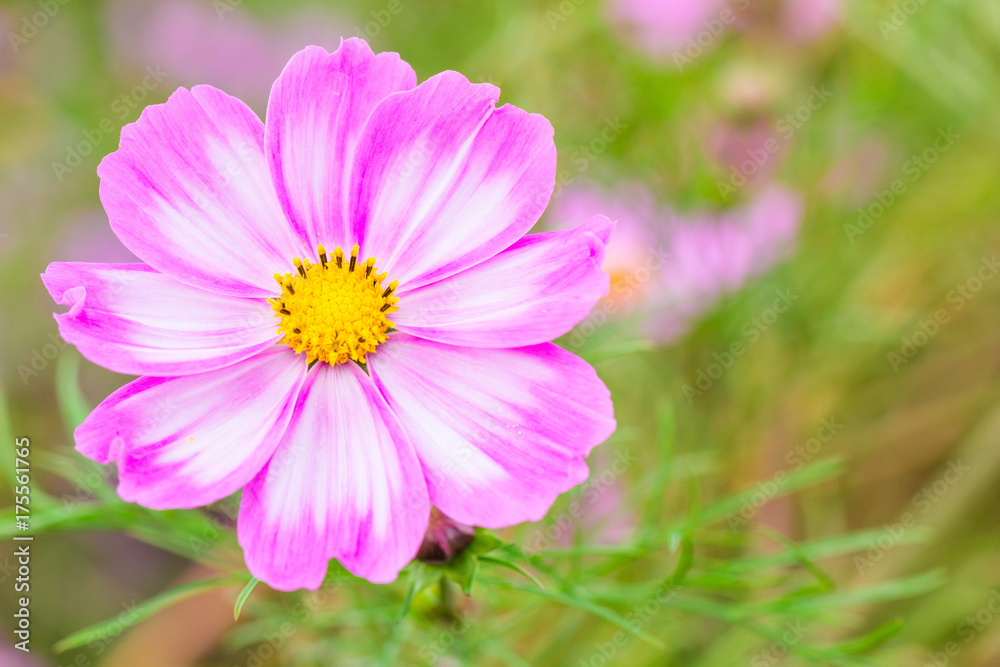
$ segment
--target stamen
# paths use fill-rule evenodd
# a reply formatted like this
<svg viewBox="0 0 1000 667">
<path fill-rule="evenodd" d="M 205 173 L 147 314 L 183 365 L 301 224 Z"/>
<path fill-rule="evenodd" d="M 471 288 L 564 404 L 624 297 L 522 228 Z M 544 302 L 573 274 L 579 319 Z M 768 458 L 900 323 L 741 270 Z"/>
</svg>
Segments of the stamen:
<svg viewBox="0 0 1000 667">
<path fill-rule="evenodd" d="M 353 272 L 355 270 L 359 248 L 358 244 L 355 244 L 352 249 L 350 261 L 349 272 Z"/>
<path fill-rule="evenodd" d="M 377 271 L 375 258 L 366 259 L 364 274 L 357 270 L 359 247 L 356 243 L 351 251 L 349 264 L 344 265 L 345 252 L 338 246 L 333 252 L 331 263 L 323 245 L 317 247 L 318 262 L 293 258 L 294 272 L 274 276 L 282 291 L 281 295 L 270 300 L 278 321 L 277 331 L 283 335 L 282 341 L 296 353 L 305 353 L 306 360 L 310 365 L 319 361 L 336 364 L 353 360 L 362 365 L 366 364 L 367 355 L 386 339 L 386 334 L 396 329 L 387 316 L 396 310 L 398 299 L 392 295 L 397 286 L 396 280 L 386 288 L 381 287 L 387 275 Z"/>
</svg>

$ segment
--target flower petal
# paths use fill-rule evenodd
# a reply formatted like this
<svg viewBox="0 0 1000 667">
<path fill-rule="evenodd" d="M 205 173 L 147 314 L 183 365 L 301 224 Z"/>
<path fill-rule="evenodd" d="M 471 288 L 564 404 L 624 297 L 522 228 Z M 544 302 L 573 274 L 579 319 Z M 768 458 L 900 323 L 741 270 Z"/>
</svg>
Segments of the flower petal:
<svg viewBox="0 0 1000 667">
<path fill-rule="evenodd" d="M 789 253 L 800 225 L 802 210 L 801 200 L 795 193 L 772 185 L 763 191 L 748 206 L 713 217 L 706 216 L 687 223 L 678 223 L 667 228 L 666 233 L 670 257 L 661 274 L 657 292 L 650 299 L 650 317 L 643 327 L 648 335 L 661 342 L 670 342 L 682 334 L 692 320 L 713 306 L 718 299 L 739 289 L 750 280 L 763 274 Z"/>
<path fill-rule="evenodd" d="M 269 166 L 282 207 L 296 230 L 313 248 L 319 243 L 346 245 L 348 241 L 346 206 L 350 170 L 358 138 L 374 106 L 389 94 L 416 86 L 416 77 L 411 67 L 394 53 L 374 54 L 364 40 L 352 38 L 343 42 L 333 55 L 318 47 L 310 47 L 294 55 L 272 88 L 268 106 L 265 136 Z"/>
<path fill-rule="evenodd" d="M 396 333 L 368 358 L 372 377 L 410 437 L 423 467 L 432 503 L 445 514 L 459 522 L 493 529 L 542 518 L 558 495 L 586 479 L 588 472 L 583 458 L 616 428 L 609 393 L 588 363 L 552 344 L 512 349 L 462 348 Z"/>
<path fill-rule="evenodd" d="M 295 409 L 295 415 L 272 460 L 244 490 L 238 523 L 238 535 L 250 573 L 278 590 L 317 589 L 323 582 L 329 558 L 337 558 L 350 572 L 376 583 L 390 583 L 416 554 L 427 526 L 430 509 L 424 480 L 412 445 L 370 379 L 353 362 L 333 367 L 321 363 L 311 370 Z"/>
<path fill-rule="evenodd" d="M 120 479 L 118 493 L 122 499 L 155 509 L 195 508 L 220 500 L 245 486 L 269 460 L 287 425 L 307 367 L 303 359 L 281 346 L 274 346 L 267 351 L 221 370 L 174 378 L 141 377 L 118 390 L 99 405 L 75 431 L 77 450 L 101 464 L 116 460 Z"/>
<path fill-rule="evenodd" d="M 442 72 L 409 91 L 387 97 L 373 110 L 356 149 L 352 174 L 350 209 L 354 237 L 362 247 L 363 256 L 374 256 L 389 278 L 411 288 L 439 280 L 496 254 L 527 233 L 543 211 L 554 188 L 556 159 L 552 127 L 545 118 L 508 105 L 494 108 L 500 90 L 489 84 L 472 84 L 457 72 Z"/>
<path fill-rule="evenodd" d="M 171 376 L 198 373 L 223 367 L 244 359 L 272 345 L 277 339 L 274 315 L 266 301 L 221 295 L 186 285 L 143 264 L 57 263 L 50 264 L 41 278 L 56 303 L 70 307 L 69 312 L 55 314 L 61 336 L 67 342 L 76 346 L 87 359 L 116 372 L 135 375 Z"/>
<path fill-rule="evenodd" d="M 104 158 L 97 171 L 101 179 L 100 194 L 114 231 L 129 250 L 155 268 L 187 284 L 220 293 L 248 297 L 272 296 L 277 289 L 273 273 L 290 271 L 292 258 L 305 256 L 305 240 L 296 237 L 283 214 L 269 176 L 263 148 L 264 125 L 246 105 L 210 86 L 197 86 L 189 91 L 180 87 L 165 103 L 146 107 L 138 121 L 123 128 L 119 149 Z"/>
<path fill-rule="evenodd" d="M 391 317 L 397 329 L 420 337 L 453 344 L 480 347 L 516 347 L 546 342 L 565 333 L 586 316 L 598 299 L 609 291 L 609 278 L 601 269 L 606 238 L 613 224 L 601 215 L 590 223 L 573 230 L 528 235 L 494 257 L 450 277 L 410 291 L 400 291 L 399 311 Z"/>
</svg>

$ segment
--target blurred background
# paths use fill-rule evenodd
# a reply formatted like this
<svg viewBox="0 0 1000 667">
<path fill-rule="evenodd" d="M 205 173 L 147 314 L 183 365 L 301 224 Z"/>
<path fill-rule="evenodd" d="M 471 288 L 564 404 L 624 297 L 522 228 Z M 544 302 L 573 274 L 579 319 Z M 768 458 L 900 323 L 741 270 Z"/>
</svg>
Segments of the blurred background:
<svg viewBox="0 0 1000 667">
<path fill-rule="evenodd" d="M 0 3 L 0 327 L 4 483 L 12 481 L 12 437 L 31 437 L 33 474 L 32 653 L 16 652 L 12 492 L 6 487 L 0 559 L 0 664 L 5 665 L 619 665 L 1000 665 L 1000 431 L 1000 224 L 1000 5 L 990 0 L 519 0 L 489 1 L 39 0 Z M 349 35 L 402 55 L 422 80 L 446 68 L 502 88 L 502 100 L 550 119 L 560 156 L 557 188 L 539 230 L 577 225 L 599 212 L 619 220 L 606 257 L 613 290 L 561 344 L 592 362 L 612 391 L 620 430 L 590 457 L 591 480 L 559 500 L 545 521 L 500 532 L 523 569 L 545 586 L 484 560 L 470 597 L 449 582 L 418 593 L 400 620 L 413 575 L 387 587 L 336 579 L 315 594 L 278 594 L 260 585 L 232 621 L 245 570 L 233 533 L 233 500 L 204 511 L 154 513 L 117 501 L 113 474 L 73 452 L 71 431 L 91 407 L 128 380 L 88 363 L 58 337 L 51 301 L 38 277 L 50 261 L 136 261 L 112 235 L 98 197 L 97 163 L 117 147 L 120 128 L 180 86 L 210 83 L 244 100 L 263 117 L 270 85 L 293 53 L 311 43 L 333 50 Z M 68 635 L 102 622 L 94 633 L 57 646 Z"/>
</svg>

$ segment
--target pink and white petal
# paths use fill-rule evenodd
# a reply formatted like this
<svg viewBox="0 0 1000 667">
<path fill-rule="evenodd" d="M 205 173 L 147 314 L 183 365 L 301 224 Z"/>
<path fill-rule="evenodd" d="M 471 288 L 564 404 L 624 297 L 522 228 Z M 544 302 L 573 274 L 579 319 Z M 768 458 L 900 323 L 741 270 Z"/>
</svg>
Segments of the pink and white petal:
<svg viewBox="0 0 1000 667">
<path fill-rule="evenodd" d="M 148 106 L 137 121 L 123 128 L 119 149 L 105 157 L 97 171 L 101 179 L 100 195 L 114 231 L 125 246 L 146 263 L 186 284 L 225 294 L 247 297 L 272 296 L 277 288 L 272 274 L 288 272 L 293 258 L 306 256 L 306 239 L 297 237 L 285 218 L 271 182 L 264 153 L 264 125 L 244 103 L 210 86 L 196 86 L 191 90 L 177 89 L 164 104 Z"/>
<path fill-rule="evenodd" d="M 269 460 L 284 433 L 308 366 L 285 346 L 274 346 L 267 351 L 223 369 L 200 374 L 171 378 L 142 377 L 119 389 L 98 406 L 75 431 L 77 450 L 98 463 L 118 462 L 118 494 L 122 499 L 155 509 L 195 508 L 220 500 L 245 486 Z"/>
<path fill-rule="evenodd" d="M 492 256 L 511 245 L 531 228 L 547 205 L 555 183 L 556 154 L 552 127 L 545 118 L 508 105 L 494 108 L 500 90 L 489 84 L 472 84 L 457 72 L 445 71 L 409 91 L 386 97 L 372 113 L 357 146 L 351 178 L 350 212 L 354 237 L 361 245 L 363 256 L 373 256 L 390 279 L 412 288 L 441 279 Z"/>
<path fill-rule="evenodd" d="M 416 76 L 411 67 L 394 53 L 374 54 L 364 40 L 352 38 L 342 42 L 339 49 L 331 55 L 318 46 L 309 47 L 293 56 L 273 86 L 268 104 L 265 134 L 269 167 L 281 205 L 294 228 L 314 248 L 319 243 L 346 245 L 348 241 L 346 206 L 350 170 L 358 138 L 373 108 L 389 94 L 413 88 L 416 84 Z"/>
<path fill-rule="evenodd" d="M 172 376 L 199 373 L 227 366 L 266 349 L 278 340 L 273 313 L 265 300 L 221 295 L 184 284 L 143 264 L 56 263 L 50 265 L 41 278 L 55 302 L 70 307 L 68 312 L 54 314 L 62 339 L 76 346 L 87 359 L 116 372 L 134 375 Z"/>
<path fill-rule="evenodd" d="M 330 558 L 335 558 L 352 573 L 376 583 L 390 583 L 416 554 L 428 524 L 430 509 L 426 487 L 413 447 L 371 380 L 353 363 L 334 366 L 319 364 L 310 371 L 297 403 L 293 419 L 271 461 L 244 490 L 238 522 L 238 536 L 250 572 L 276 590 L 316 589 L 322 584 Z"/>
<path fill-rule="evenodd" d="M 440 281 L 412 290 L 399 292 L 399 310 L 391 317 L 397 329 L 420 337 L 446 343 L 476 347 L 517 347 L 545 342 L 564 334 L 587 315 L 599 298 L 609 291 L 609 277 L 601 269 L 604 256 L 605 241 L 614 225 L 603 216 L 596 216 L 591 222 L 572 230 L 528 235 L 492 258 Z"/>
<path fill-rule="evenodd" d="M 588 470 L 583 458 L 615 430 L 613 409 L 608 390 L 586 362 L 553 344 L 507 349 L 489 349 L 452 346 L 397 333 L 368 358 L 372 377 L 412 441 L 424 470 L 432 504 L 458 522 L 493 529 L 542 518 L 558 495 L 587 479 Z"/>
</svg>

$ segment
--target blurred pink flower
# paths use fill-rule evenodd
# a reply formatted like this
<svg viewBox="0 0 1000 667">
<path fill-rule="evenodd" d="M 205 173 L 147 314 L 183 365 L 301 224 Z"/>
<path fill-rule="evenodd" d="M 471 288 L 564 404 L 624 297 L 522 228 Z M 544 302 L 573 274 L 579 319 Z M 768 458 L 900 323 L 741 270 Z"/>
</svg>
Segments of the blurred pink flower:
<svg viewBox="0 0 1000 667">
<path fill-rule="evenodd" d="M 180 85 L 211 84 L 254 105 L 266 101 L 271 82 L 276 79 L 291 56 L 308 43 L 334 50 L 350 31 L 349 25 L 323 13 L 299 10 L 267 25 L 236 5 L 179 0 L 152 2 L 145 0 L 119 0 L 111 4 L 108 15 L 113 45 L 119 56 L 134 67 L 159 66 L 168 72 L 173 82 Z"/>
<path fill-rule="evenodd" d="M 0 49 L 0 73 L 4 73 L 9 69 L 12 62 L 13 49 L 10 43 L 11 35 L 16 35 L 13 22 L 9 20 L 6 14 L 6 8 L 0 8 L 0 35 L 5 35 L 8 39 L 8 44 L 4 48 Z"/>
<path fill-rule="evenodd" d="M 840 10 L 840 0 L 782 0 L 773 7 L 758 7 L 745 0 L 608 0 L 607 16 L 629 44 L 658 60 L 673 59 L 675 64 L 684 66 L 712 48 L 719 39 L 732 28 L 751 26 L 763 17 L 766 23 L 773 20 L 782 36 L 797 42 L 808 42 L 824 36 L 838 21 Z"/>
<path fill-rule="evenodd" d="M 30 654 L 15 648 L 8 644 L 0 644 L 0 663 L 5 667 L 42 667 L 44 664 L 36 659 Z"/>
<path fill-rule="evenodd" d="M 638 526 L 639 518 L 636 512 L 628 506 L 625 491 L 622 481 L 617 481 L 595 497 L 595 504 L 583 516 L 581 520 L 582 526 L 589 536 L 588 541 L 593 544 L 610 545 L 621 545 L 631 540 Z"/>
<path fill-rule="evenodd" d="M 887 177 L 887 171 L 890 166 L 891 150 L 887 140 L 880 136 L 866 136 L 859 140 L 845 136 L 836 141 L 839 148 L 839 155 L 832 161 L 826 174 L 820 183 L 821 192 L 827 197 L 852 207 L 867 204 L 880 183 Z"/>
<path fill-rule="evenodd" d="M 800 199 L 789 191 L 773 186 L 765 189 L 743 208 L 721 213 L 700 213 L 669 225 L 667 233 L 670 258 L 661 277 L 662 288 L 653 304 L 654 313 L 647 330 L 656 340 L 669 341 L 681 335 L 691 321 L 711 308 L 721 297 L 739 290 L 746 282 L 763 274 L 788 254 L 797 233 L 801 218 L 802 206 Z"/>
<path fill-rule="evenodd" d="M 545 543 L 545 538 L 551 539 L 554 544 L 564 547 L 572 546 L 579 532 L 584 534 L 584 542 L 589 544 L 618 545 L 628 542 L 634 535 L 639 523 L 639 515 L 628 499 L 624 474 L 637 459 L 626 449 L 612 454 L 602 449 L 595 451 L 591 458 L 592 475 L 580 488 L 574 504 L 568 512 L 556 517 L 554 522 L 545 532 L 543 536 L 529 543 L 543 551 L 548 548 Z"/>
<path fill-rule="evenodd" d="M 789 141 L 788 137 L 777 130 L 771 118 L 765 116 L 744 124 L 722 122 L 710 129 L 706 143 L 709 154 L 725 172 L 720 189 L 726 198 L 731 194 L 730 190 L 738 190 L 748 185 L 752 187 L 770 181 L 781 161 Z"/>
<path fill-rule="evenodd" d="M 643 332 L 652 340 L 663 343 L 671 342 L 683 334 L 694 319 L 712 308 L 720 298 L 738 290 L 750 280 L 764 273 L 789 253 L 794 244 L 802 214 L 802 204 L 798 195 L 777 186 L 767 186 L 743 207 L 727 211 L 702 211 L 683 214 L 656 208 L 649 193 L 636 184 L 626 184 L 609 193 L 586 185 L 567 190 L 553 203 L 551 218 L 559 228 L 571 228 L 588 211 L 602 213 L 617 223 L 615 233 L 606 249 L 604 269 L 611 277 L 612 287 L 604 302 L 613 301 L 615 306 L 604 310 L 623 316 L 639 315 Z"/>
<path fill-rule="evenodd" d="M 782 15 L 782 28 L 784 33 L 795 41 L 804 42 L 814 41 L 824 36 L 835 27 L 840 17 L 841 5 L 841 0 L 785 0 Z"/>
<path fill-rule="evenodd" d="M 610 0 L 607 8 L 608 18 L 634 46 L 656 59 L 668 58 L 681 53 L 694 39 L 694 45 L 707 49 L 725 26 L 719 15 L 727 7 L 723 0 Z M 698 36 L 704 31 L 707 37 L 699 41 Z"/>
<path fill-rule="evenodd" d="M 594 472 L 584 487 L 580 502 L 583 507 L 583 513 L 580 518 L 580 526 L 588 535 L 587 541 L 592 544 L 619 545 L 628 542 L 634 535 L 639 523 L 638 513 L 629 503 L 626 491 L 626 481 L 623 476 L 627 468 L 635 462 L 628 451 L 620 451 L 613 454 L 604 450 L 599 450 L 595 453 L 593 464 Z"/>
<path fill-rule="evenodd" d="M 637 259 L 654 249 L 656 241 L 655 225 L 650 223 L 657 217 L 656 204 L 650 192 L 637 183 L 626 183 L 613 192 L 603 191 L 595 186 L 570 187 L 553 200 L 553 209 L 548 215 L 559 223 L 559 229 L 568 229 L 571 225 L 561 223 L 576 220 L 588 220 L 593 216 L 586 211 L 600 211 L 609 219 L 619 221 L 612 236 L 612 240 L 605 248 L 603 270 L 613 278 L 634 271 Z"/>
</svg>

